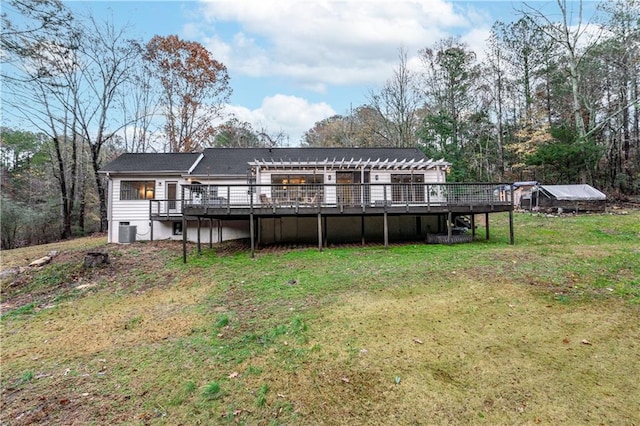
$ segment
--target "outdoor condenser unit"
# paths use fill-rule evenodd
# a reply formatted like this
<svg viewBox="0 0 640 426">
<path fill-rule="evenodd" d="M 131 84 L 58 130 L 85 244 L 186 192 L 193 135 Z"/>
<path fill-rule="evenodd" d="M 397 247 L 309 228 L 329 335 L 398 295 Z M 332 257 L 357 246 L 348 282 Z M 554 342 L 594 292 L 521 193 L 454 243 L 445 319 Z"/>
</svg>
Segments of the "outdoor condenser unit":
<svg viewBox="0 0 640 426">
<path fill-rule="evenodd" d="M 125 225 L 121 224 L 119 227 L 119 234 L 118 243 L 135 243 L 136 239 L 137 226 L 133 225 Z"/>
</svg>

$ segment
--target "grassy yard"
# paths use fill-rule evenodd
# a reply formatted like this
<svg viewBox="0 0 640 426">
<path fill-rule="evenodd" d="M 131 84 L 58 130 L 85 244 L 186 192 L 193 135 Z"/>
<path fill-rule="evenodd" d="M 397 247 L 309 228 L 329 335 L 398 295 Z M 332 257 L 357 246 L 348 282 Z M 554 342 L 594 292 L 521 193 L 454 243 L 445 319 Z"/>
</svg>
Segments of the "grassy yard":
<svg viewBox="0 0 640 426">
<path fill-rule="evenodd" d="M 0 424 L 354 424 L 640 424 L 640 211 L 627 214 L 554 217 L 515 214 L 516 246 L 508 245 L 507 216 L 492 216 L 491 241 L 480 238 L 473 243 L 449 246 L 415 244 L 390 247 L 310 249 L 258 252 L 255 259 L 227 244 L 198 256 L 191 246 L 188 265 L 181 264 L 181 244 L 166 242 L 108 245 L 96 238 L 57 247 L 62 253 L 44 268 L 5 276 L 2 283 L 1 378 L 2 404 Z M 2 268 L 26 264 L 52 249 L 44 247 L 2 252 Z M 82 257 L 87 250 L 108 250 L 112 264 L 91 270 L 82 268 Z"/>
</svg>

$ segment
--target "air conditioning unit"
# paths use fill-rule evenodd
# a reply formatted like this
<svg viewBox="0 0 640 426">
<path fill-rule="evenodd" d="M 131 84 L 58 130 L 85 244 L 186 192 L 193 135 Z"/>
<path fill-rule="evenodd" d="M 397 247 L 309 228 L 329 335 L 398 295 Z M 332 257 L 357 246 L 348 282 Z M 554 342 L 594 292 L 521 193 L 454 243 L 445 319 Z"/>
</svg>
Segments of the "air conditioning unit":
<svg viewBox="0 0 640 426">
<path fill-rule="evenodd" d="M 119 225 L 119 234 L 118 243 L 135 243 L 136 239 L 137 226 L 127 225 Z"/>
</svg>

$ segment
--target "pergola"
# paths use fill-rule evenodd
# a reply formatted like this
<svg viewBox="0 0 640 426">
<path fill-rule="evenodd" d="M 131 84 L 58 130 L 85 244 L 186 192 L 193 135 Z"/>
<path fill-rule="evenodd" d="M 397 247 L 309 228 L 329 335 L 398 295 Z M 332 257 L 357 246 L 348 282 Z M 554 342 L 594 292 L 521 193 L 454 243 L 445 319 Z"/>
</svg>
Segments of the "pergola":
<svg viewBox="0 0 640 426">
<path fill-rule="evenodd" d="M 332 159 L 326 158 L 323 160 L 272 160 L 256 159 L 248 163 L 252 168 L 261 169 L 305 169 L 309 168 L 322 169 L 331 169 L 336 170 L 345 169 L 392 170 L 426 170 L 441 167 L 445 168 L 450 167 L 451 164 L 443 159 L 437 160 L 430 159 L 428 160 L 421 159 L 417 161 L 413 159 L 407 160 L 388 159 L 383 160 L 379 158 L 375 160 L 350 158 Z"/>
</svg>

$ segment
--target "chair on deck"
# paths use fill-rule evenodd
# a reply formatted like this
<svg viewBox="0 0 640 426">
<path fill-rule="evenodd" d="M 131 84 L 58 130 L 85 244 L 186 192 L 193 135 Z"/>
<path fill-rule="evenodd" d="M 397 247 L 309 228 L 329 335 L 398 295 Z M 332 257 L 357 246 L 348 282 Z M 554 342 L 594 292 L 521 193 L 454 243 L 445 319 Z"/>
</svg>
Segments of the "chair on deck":
<svg viewBox="0 0 640 426">
<path fill-rule="evenodd" d="M 319 193 L 315 193 L 312 197 L 308 197 L 305 201 L 305 204 L 311 205 L 315 205 L 317 200 L 318 194 Z"/>
<path fill-rule="evenodd" d="M 273 204 L 270 197 L 265 194 L 261 193 L 260 196 L 260 203 L 261 205 L 270 206 Z"/>
</svg>

